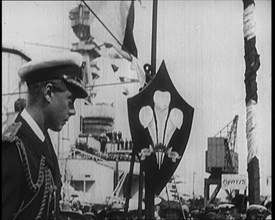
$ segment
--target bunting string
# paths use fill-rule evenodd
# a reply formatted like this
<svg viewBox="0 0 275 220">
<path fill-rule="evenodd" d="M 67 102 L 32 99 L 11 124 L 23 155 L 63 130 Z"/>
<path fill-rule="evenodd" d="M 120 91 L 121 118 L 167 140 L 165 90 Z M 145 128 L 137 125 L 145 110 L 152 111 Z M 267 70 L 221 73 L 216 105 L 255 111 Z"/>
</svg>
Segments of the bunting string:
<svg viewBox="0 0 275 220">
<path fill-rule="evenodd" d="M 131 55 L 129 51 L 128 51 L 116 37 L 103 22 L 96 14 L 87 4 L 84 0 L 81 0 L 89 10 L 98 20 L 109 33 L 117 42 L 123 49 L 125 51 L 129 54 L 130 57 Z"/>
</svg>

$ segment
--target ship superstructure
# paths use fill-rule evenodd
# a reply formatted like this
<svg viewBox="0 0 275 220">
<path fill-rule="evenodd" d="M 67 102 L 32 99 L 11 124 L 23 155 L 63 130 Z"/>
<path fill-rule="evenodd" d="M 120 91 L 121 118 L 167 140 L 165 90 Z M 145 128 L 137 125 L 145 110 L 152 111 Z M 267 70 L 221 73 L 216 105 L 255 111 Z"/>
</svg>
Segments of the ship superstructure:
<svg viewBox="0 0 275 220">
<path fill-rule="evenodd" d="M 133 145 L 128 134 L 124 138 L 125 130 L 128 125 L 123 119 L 127 118 L 127 112 L 121 112 L 126 110 L 126 97 L 130 92 L 119 84 L 127 79 L 121 75 L 122 68 L 109 62 L 111 58 L 104 56 L 104 45 L 98 45 L 96 41 L 90 33 L 90 14 L 88 9 L 80 3 L 77 7 L 72 9 L 69 14 L 72 29 L 80 41 L 72 44 L 72 51 L 79 52 L 83 56 L 85 68 L 85 74 L 84 78 L 89 97 L 77 107 L 80 113 L 78 118 L 79 126 L 74 127 L 79 129 L 79 133 L 76 139 L 75 143 L 71 144 L 69 149 L 65 150 L 60 149 L 59 156 L 59 160 L 62 174 L 63 186 L 63 202 L 70 202 L 75 199 L 79 200 L 83 203 L 96 204 L 104 204 L 117 205 L 123 207 L 126 193 L 126 189 Z M 131 192 L 131 197 L 137 197 L 139 164 L 137 157 L 136 164 L 133 175 L 133 182 Z M 137 80 L 127 78 L 128 82 Z M 124 110 L 122 110 L 121 105 L 124 105 Z"/>
</svg>

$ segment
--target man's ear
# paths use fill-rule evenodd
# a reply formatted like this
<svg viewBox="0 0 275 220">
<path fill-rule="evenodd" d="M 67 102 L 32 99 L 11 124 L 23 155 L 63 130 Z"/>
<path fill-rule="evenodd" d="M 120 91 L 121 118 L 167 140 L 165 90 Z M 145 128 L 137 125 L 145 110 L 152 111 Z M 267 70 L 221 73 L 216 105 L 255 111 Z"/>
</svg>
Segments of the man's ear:
<svg viewBox="0 0 275 220">
<path fill-rule="evenodd" d="M 52 83 L 47 83 L 45 86 L 43 96 L 44 94 L 44 96 L 46 100 L 46 101 L 51 102 L 53 91 L 53 87 Z"/>
</svg>

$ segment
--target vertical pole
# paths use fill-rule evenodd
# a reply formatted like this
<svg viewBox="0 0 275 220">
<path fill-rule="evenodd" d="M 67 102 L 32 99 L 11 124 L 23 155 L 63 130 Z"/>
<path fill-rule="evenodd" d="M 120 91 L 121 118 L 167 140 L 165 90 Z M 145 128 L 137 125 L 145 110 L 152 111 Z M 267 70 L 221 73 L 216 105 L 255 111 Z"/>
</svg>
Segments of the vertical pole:
<svg viewBox="0 0 275 220">
<path fill-rule="evenodd" d="M 204 179 L 204 207 L 206 207 L 208 203 L 209 197 L 209 179 Z"/>
<path fill-rule="evenodd" d="M 155 190 L 152 186 L 150 182 L 149 180 L 148 182 L 148 173 L 145 172 L 145 219 L 151 220 L 154 219 L 154 202 Z"/>
<path fill-rule="evenodd" d="M 136 155 L 133 149 L 132 152 L 130 166 L 130 170 L 128 176 L 127 188 L 126 195 L 126 199 L 124 208 L 124 212 L 125 218 L 126 218 L 128 214 L 129 202 L 131 194 L 131 188 L 132 184 L 133 174 L 135 159 L 135 155 Z"/>
<path fill-rule="evenodd" d="M 152 76 L 155 75 L 156 71 L 156 52 L 157 34 L 157 10 L 158 0 L 153 0 L 153 7 L 152 24 L 152 36 L 151 53 L 151 72 Z"/>
<path fill-rule="evenodd" d="M 62 198 L 63 203 L 65 203 L 65 196 L 67 199 L 67 195 L 69 198 L 68 194 L 68 190 L 67 177 L 67 162 L 68 158 L 65 158 L 64 165 L 64 176 L 63 183 L 65 184 L 66 190 L 67 191 L 63 191 Z"/>
<path fill-rule="evenodd" d="M 246 67 L 245 72 L 245 80 L 246 96 L 245 100 L 246 104 L 246 127 L 247 145 L 248 155 L 247 159 L 248 185 L 248 192 L 249 204 L 260 204 L 260 182 L 258 152 L 259 146 L 257 136 L 257 118 L 256 114 L 257 110 L 257 90 L 256 73 L 260 66 L 260 60 L 255 46 L 256 44 L 255 24 L 254 17 L 254 9 L 255 5 L 254 0 L 243 0 L 244 11 L 243 18 L 244 45 L 245 55 L 245 63 Z"/>
<path fill-rule="evenodd" d="M 176 190 L 177 195 L 181 209 L 183 216 L 183 220 L 186 220 L 187 216 L 185 216 L 185 215 L 182 202 L 181 203 L 181 198 L 180 198 L 176 183 L 174 175 L 172 177 Z M 193 194 L 193 200 L 194 198 L 194 193 Z M 194 190 L 192 191 L 194 192 Z"/>
<path fill-rule="evenodd" d="M 119 176 L 118 165 L 119 161 L 117 156 L 116 160 L 115 164 L 116 163 L 114 175 L 114 190 L 116 188 L 119 181 Z"/>
<path fill-rule="evenodd" d="M 60 133 L 61 131 L 58 132 L 58 136 L 57 139 L 58 137 L 57 146 L 57 157 L 59 160 L 60 152 L 60 145 L 61 137 Z"/>
<path fill-rule="evenodd" d="M 143 179 L 144 181 L 143 174 L 143 170 L 142 163 L 140 163 L 139 179 L 139 189 L 138 204 L 138 219 L 142 219 L 143 218 L 142 213 L 142 205 L 143 189 Z"/>
<path fill-rule="evenodd" d="M 247 207 L 247 199 L 246 201 L 247 193 L 247 188 L 245 188 L 244 193 L 244 195 L 242 201 L 242 211 L 245 211 L 246 213 Z"/>
<path fill-rule="evenodd" d="M 195 176 L 195 172 L 193 172 L 193 201 L 192 205 L 194 208 L 194 200 L 195 196 L 194 189 L 194 182 Z"/>
<path fill-rule="evenodd" d="M 151 75 L 154 76 L 156 72 L 156 51 L 157 31 L 157 10 L 158 0 L 153 0 L 153 5 L 152 24 L 152 35 L 151 54 Z M 154 201 L 155 191 L 148 180 L 148 174 L 145 170 L 145 218 L 148 219 L 154 219 Z"/>
</svg>

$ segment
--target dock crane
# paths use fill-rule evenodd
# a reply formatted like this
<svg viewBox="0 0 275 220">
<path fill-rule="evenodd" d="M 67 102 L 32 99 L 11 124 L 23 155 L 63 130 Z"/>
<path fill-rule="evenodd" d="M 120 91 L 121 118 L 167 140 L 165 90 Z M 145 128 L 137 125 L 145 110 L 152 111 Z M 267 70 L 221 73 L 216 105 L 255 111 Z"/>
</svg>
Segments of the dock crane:
<svg viewBox="0 0 275 220">
<path fill-rule="evenodd" d="M 238 174 L 238 155 L 236 151 L 237 123 L 238 125 L 238 115 L 236 115 L 232 121 L 231 121 L 223 128 L 213 137 L 208 137 L 208 148 L 206 152 L 206 172 L 211 174 L 208 179 L 205 179 L 204 188 L 204 205 L 205 207 L 215 199 L 221 187 L 221 174 Z M 217 185 L 213 193 L 209 199 L 209 187 L 213 184 Z"/>
</svg>

